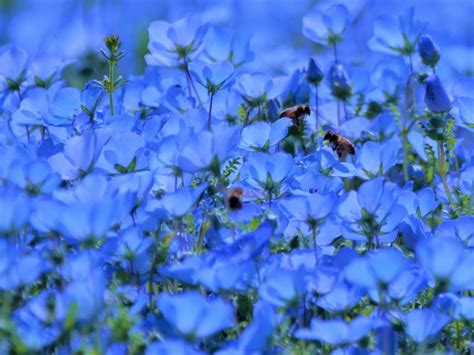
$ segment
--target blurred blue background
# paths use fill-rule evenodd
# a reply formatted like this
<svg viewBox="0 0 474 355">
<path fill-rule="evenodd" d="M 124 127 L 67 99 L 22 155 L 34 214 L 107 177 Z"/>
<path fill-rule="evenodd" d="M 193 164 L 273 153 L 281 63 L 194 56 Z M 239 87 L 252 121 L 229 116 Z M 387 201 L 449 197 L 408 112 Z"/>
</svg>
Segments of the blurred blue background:
<svg viewBox="0 0 474 355">
<path fill-rule="evenodd" d="M 121 65 L 120 71 L 126 76 L 143 74 L 145 66 L 144 56 L 147 52 L 148 27 L 151 22 L 157 20 L 173 21 L 191 14 L 198 15 L 204 20 L 221 26 L 230 32 L 250 39 L 250 47 L 254 54 L 253 69 L 275 74 L 291 72 L 306 65 L 309 56 L 319 55 L 318 60 L 323 63 L 331 58 L 331 53 L 321 53 L 321 49 L 301 34 L 302 18 L 313 6 L 327 6 L 336 1 L 281 0 L 158 0 L 0 0 L 0 45 L 13 44 L 26 50 L 32 60 L 37 56 L 46 54 L 72 62 L 65 73 L 66 78 L 72 85 L 81 86 L 86 80 L 103 75 L 103 65 L 95 51 L 102 47 L 103 38 L 110 33 L 119 34 L 127 55 Z M 373 19 L 382 14 L 399 15 L 408 7 L 414 6 L 416 19 L 428 23 L 427 31 L 440 46 L 446 63 L 459 73 L 472 77 L 474 73 L 474 0 L 426 0 L 408 1 L 348 0 L 343 2 L 355 19 L 340 47 L 341 59 L 353 66 L 370 64 L 378 60 L 367 48 L 367 42 L 373 31 Z"/>
</svg>

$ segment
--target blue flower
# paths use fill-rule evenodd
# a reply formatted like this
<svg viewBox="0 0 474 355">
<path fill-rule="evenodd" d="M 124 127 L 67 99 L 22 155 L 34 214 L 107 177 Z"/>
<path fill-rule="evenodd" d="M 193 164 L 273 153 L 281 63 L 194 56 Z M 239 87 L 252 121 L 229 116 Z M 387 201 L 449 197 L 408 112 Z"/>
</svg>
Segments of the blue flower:
<svg viewBox="0 0 474 355">
<path fill-rule="evenodd" d="M 13 112 L 18 106 L 20 102 L 20 96 L 24 91 L 26 87 L 26 68 L 27 56 L 26 52 L 15 47 L 0 48 L 0 113 L 4 111 Z"/>
<path fill-rule="evenodd" d="M 54 155 L 49 158 L 48 161 L 52 168 L 61 175 L 64 180 L 73 180 L 92 171 L 93 171 L 95 164 L 99 158 L 103 147 L 110 138 L 108 131 L 96 131 L 94 132 L 87 132 L 82 135 L 69 138 L 64 145 L 64 151 Z"/>
<path fill-rule="evenodd" d="M 212 27 L 207 34 L 204 41 L 204 54 L 212 61 L 229 61 L 236 67 L 238 67 L 253 59 L 253 54 L 250 50 L 250 44 L 248 39 L 244 38 L 237 33 L 232 35 L 220 27 Z"/>
<path fill-rule="evenodd" d="M 341 100 L 347 100 L 351 96 L 352 92 L 352 83 L 343 65 L 339 63 L 334 63 L 331 67 L 327 75 L 327 79 L 332 95 Z"/>
<path fill-rule="evenodd" d="M 304 273 L 302 269 L 299 269 L 295 271 L 291 271 L 283 269 L 278 269 L 277 271 L 267 276 L 258 289 L 260 297 L 271 304 L 277 307 L 289 307 L 297 305 L 300 301 L 305 290 Z"/>
<path fill-rule="evenodd" d="M 416 248 L 416 256 L 419 261 L 420 265 L 426 269 L 434 280 L 438 289 L 455 291 L 469 289 L 474 286 L 474 276 L 471 270 L 474 260 L 474 254 L 465 248 L 462 242 L 456 237 L 451 236 L 449 237 L 436 237 L 419 243 Z"/>
<path fill-rule="evenodd" d="M 335 346 L 342 346 L 356 342 L 368 334 L 377 324 L 375 319 L 360 316 L 347 323 L 340 319 L 326 320 L 321 320 L 314 317 L 311 321 L 311 325 L 309 329 L 300 329 L 295 332 L 295 337 L 302 339 L 316 340 Z"/>
<path fill-rule="evenodd" d="M 283 181 L 287 178 L 293 166 L 293 159 L 289 154 L 277 153 L 271 155 L 263 153 L 253 153 L 248 158 L 242 170 L 242 177 L 249 177 L 249 181 L 253 186 L 261 188 L 265 190 L 271 190 L 278 189 Z"/>
<path fill-rule="evenodd" d="M 173 23 L 169 23 L 164 21 L 157 21 L 152 23 L 149 27 L 149 41 L 148 48 L 151 53 L 144 56 L 148 65 L 178 66 L 186 63 L 197 55 L 202 48 L 203 39 L 208 30 L 208 24 L 202 24 L 198 17 L 194 16 L 190 16 L 179 20 Z"/>
<path fill-rule="evenodd" d="M 241 134 L 241 140 L 240 147 L 243 149 L 253 151 L 267 151 L 286 137 L 288 133 L 288 129 L 291 125 L 290 120 L 278 120 L 274 123 L 260 122 L 256 122 L 243 128 Z"/>
<path fill-rule="evenodd" d="M 170 324 L 184 337 L 188 340 L 192 341 L 208 337 L 222 330 L 233 326 L 234 322 L 234 312 L 233 308 L 229 303 L 218 297 L 208 299 L 201 295 L 195 292 L 187 292 L 178 294 L 161 293 L 158 297 L 157 304 L 160 311 L 169 324 Z"/>
<path fill-rule="evenodd" d="M 409 55 L 415 53 L 417 41 L 426 24 L 414 21 L 414 9 L 413 7 L 406 10 L 403 15 L 397 18 L 392 16 L 384 15 L 377 18 L 374 23 L 374 34 L 368 43 L 369 48 L 374 51 L 391 54 L 398 54 Z"/>
<path fill-rule="evenodd" d="M 382 143 L 380 143 L 369 141 L 364 144 L 357 152 L 357 160 L 356 165 L 358 169 L 358 175 L 361 177 L 366 179 L 375 177 L 387 173 L 388 170 L 397 164 L 399 154 L 401 150 L 401 144 L 400 140 L 396 138 L 393 138 Z"/>
<path fill-rule="evenodd" d="M 409 336 L 417 343 L 422 343 L 435 337 L 438 332 L 450 321 L 450 318 L 431 309 L 416 309 L 405 315 L 406 331 Z"/>
<path fill-rule="evenodd" d="M 240 127 L 221 127 L 215 127 L 213 133 L 204 130 L 199 132 L 184 146 L 178 159 L 178 166 L 184 171 L 193 173 L 205 169 L 210 169 L 216 175 L 220 174 L 220 166 L 224 161 L 230 157 L 233 152 L 234 148 L 238 146 L 240 142 Z"/>
<path fill-rule="evenodd" d="M 357 193 L 350 191 L 341 202 L 337 209 L 337 213 L 342 220 L 344 225 L 343 234 L 346 238 L 358 241 L 364 241 L 363 235 L 368 239 L 369 243 L 392 242 L 397 236 L 397 227 L 407 214 L 407 210 L 397 201 L 396 193 L 386 185 L 384 185 L 382 177 L 367 181 L 361 185 Z"/>
<path fill-rule="evenodd" d="M 441 113 L 446 112 L 450 110 L 452 106 L 452 102 L 445 90 L 438 76 L 434 74 L 430 74 L 424 81 L 426 86 L 425 97 L 424 101 L 428 109 L 432 112 L 437 113 Z"/>
<path fill-rule="evenodd" d="M 178 340 L 169 339 L 162 342 L 155 342 L 150 344 L 145 351 L 145 355 L 154 355 L 158 354 L 169 355 L 201 355 L 205 354 L 205 353 L 192 346 L 184 341 Z"/>
<path fill-rule="evenodd" d="M 308 66 L 306 74 L 306 80 L 310 83 L 316 86 L 320 85 L 319 84 L 322 80 L 324 75 L 322 70 L 320 67 L 313 58 L 309 58 Z"/>
<path fill-rule="evenodd" d="M 426 35 L 421 35 L 418 41 L 418 52 L 421 58 L 423 63 L 428 66 L 435 67 L 438 62 L 440 58 L 440 52 L 439 48 L 432 40 L 430 36 Z"/>
<path fill-rule="evenodd" d="M 199 84 L 200 84 L 207 89 L 208 93 L 214 93 L 220 90 L 222 90 L 228 87 L 232 84 L 232 80 L 230 80 L 234 72 L 234 68 L 232 64 L 228 61 L 216 62 L 210 63 L 206 63 L 199 61 L 193 61 L 189 67 L 191 73 Z"/>
<path fill-rule="evenodd" d="M 321 11 L 316 8 L 303 17 L 303 35 L 314 42 L 323 45 L 331 45 L 342 41 L 344 32 L 349 23 L 349 13 L 344 5 L 339 4 L 333 5 L 325 9 L 325 11 Z"/>
</svg>

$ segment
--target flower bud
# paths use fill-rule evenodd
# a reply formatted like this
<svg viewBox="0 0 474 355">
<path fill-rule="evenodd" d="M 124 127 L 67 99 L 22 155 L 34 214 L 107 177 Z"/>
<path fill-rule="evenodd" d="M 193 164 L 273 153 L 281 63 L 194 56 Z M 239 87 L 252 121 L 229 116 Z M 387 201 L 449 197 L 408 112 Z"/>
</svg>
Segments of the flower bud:
<svg viewBox="0 0 474 355">
<path fill-rule="evenodd" d="M 118 36 L 111 34 L 113 35 L 108 35 L 104 40 L 104 42 L 110 53 L 114 53 L 118 51 L 120 49 L 121 45 L 121 44 L 120 40 Z"/>
<path fill-rule="evenodd" d="M 426 89 L 425 93 L 425 97 L 424 101 L 427 107 L 431 112 L 438 113 L 446 112 L 450 110 L 452 103 L 443 86 L 438 76 L 434 74 L 428 76 L 425 80 Z"/>
<path fill-rule="evenodd" d="M 421 58 L 423 63 L 428 66 L 435 67 L 438 62 L 440 58 L 440 52 L 439 48 L 432 40 L 430 36 L 426 35 L 422 35 L 419 39 L 418 44 L 418 52 Z"/>
<path fill-rule="evenodd" d="M 318 64 L 317 64 L 313 58 L 310 58 L 309 60 L 306 78 L 309 83 L 318 86 L 323 78 L 323 73 L 321 69 Z"/>
<path fill-rule="evenodd" d="M 331 90 L 332 94 L 338 99 L 345 100 L 351 96 L 352 92 L 352 84 L 345 69 L 342 65 L 338 63 L 334 63 L 329 72 L 328 80 Z"/>
</svg>

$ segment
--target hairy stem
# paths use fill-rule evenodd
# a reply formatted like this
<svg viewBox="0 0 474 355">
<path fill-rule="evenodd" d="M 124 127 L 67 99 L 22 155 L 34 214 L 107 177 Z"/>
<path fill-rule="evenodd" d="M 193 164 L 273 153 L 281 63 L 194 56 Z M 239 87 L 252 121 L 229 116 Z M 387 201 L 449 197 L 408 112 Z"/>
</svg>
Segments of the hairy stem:
<svg viewBox="0 0 474 355">
<path fill-rule="evenodd" d="M 451 193 L 448 186 L 446 177 L 447 175 L 447 169 L 446 165 L 445 154 L 444 145 L 442 141 L 438 141 L 438 170 L 445 191 L 450 204 L 453 208 L 455 205 L 455 203 Z"/>
</svg>

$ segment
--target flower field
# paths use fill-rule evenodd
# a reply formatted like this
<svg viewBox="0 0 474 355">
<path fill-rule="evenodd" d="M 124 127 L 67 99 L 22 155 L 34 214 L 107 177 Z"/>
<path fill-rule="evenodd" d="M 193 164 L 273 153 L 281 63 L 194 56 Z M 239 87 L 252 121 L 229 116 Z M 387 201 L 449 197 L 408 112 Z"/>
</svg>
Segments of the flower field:
<svg viewBox="0 0 474 355">
<path fill-rule="evenodd" d="M 469 0 L 403 1 L 268 0 L 182 1 L 120 0 L 46 1 L 0 1 L 0 354 L 58 354 L 470 354 L 474 349 L 474 6 Z"/>
</svg>

